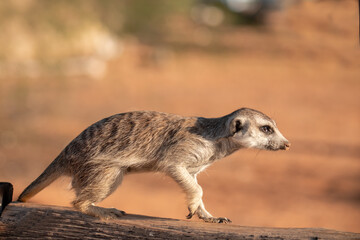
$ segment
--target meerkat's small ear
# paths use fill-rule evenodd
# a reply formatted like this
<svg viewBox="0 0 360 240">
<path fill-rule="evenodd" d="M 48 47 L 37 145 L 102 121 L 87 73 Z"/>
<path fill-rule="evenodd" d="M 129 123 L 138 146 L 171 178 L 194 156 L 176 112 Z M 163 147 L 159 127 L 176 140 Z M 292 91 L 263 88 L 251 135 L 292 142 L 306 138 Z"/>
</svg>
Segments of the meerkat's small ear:
<svg viewBox="0 0 360 240">
<path fill-rule="evenodd" d="M 230 127 L 230 134 L 233 135 L 238 132 L 242 130 L 243 129 L 241 121 L 239 119 L 235 119 L 231 122 Z"/>
<path fill-rule="evenodd" d="M 242 130 L 242 128 L 243 128 L 240 120 L 236 120 L 235 128 L 235 132 L 238 132 Z"/>
</svg>

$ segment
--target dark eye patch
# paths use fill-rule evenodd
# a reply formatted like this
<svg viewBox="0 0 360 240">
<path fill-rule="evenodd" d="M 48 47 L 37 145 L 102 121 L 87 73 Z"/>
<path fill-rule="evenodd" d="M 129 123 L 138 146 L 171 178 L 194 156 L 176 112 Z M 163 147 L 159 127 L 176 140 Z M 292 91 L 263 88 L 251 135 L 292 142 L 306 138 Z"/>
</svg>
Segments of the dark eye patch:
<svg viewBox="0 0 360 240">
<path fill-rule="evenodd" d="M 234 131 L 238 132 L 242 130 L 243 128 L 241 125 L 241 121 L 239 120 L 236 121 L 236 127 L 235 125 L 236 130 Z"/>
<path fill-rule="evenodd" d="M 265 126 L 261 126 L 260 129 L 261 131 L 267 134 L 271 134 L 275 132 L 274 131 L 272 127 L 268 125 L 263 125 Z"/>
</svg>

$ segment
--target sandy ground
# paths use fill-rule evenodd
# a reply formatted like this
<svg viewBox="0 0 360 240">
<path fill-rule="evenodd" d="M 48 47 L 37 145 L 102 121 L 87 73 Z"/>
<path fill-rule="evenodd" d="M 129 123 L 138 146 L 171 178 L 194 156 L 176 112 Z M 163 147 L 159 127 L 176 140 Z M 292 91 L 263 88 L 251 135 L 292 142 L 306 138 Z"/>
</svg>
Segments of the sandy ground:
<svg viewBox="0 0 360 240">
<path fill-rule="evenodd" d="M 292 143 L 291 151 L 284 152 L 271 152 L 251 150 L 242 150 L 214 164 L 199 176 L 199 183 L 203 186 L 205 207 L 214 215 L 229 217 L 235 224 L 247 226 L 288 227 L 320 227 L 360 233 L 360 55 L 357 28 L 358 20 L 357 1 L 344 0 L 340 3 L 333 1 L 305 2 L 286 11 L 274 14 L 268 27 L 259 29 L 243 28 L 221 32 L 189 30 L 179 33 L 179 39 L 189 33 L 188 43 L 181 47 L 166 47 L 164 56 L 154 60 L 152 56 L 153 48 L 130 40 L 124 42 L 124 52 L 119 58 L 109 63 L 107 76 L 100 80 L 89 80 L 84 78 L 14 79 L 1 79 L 0 101 L 0 180 L 14 183 L 16 197 L 56 156 L 79 132 L 92 123 L 102 118 L 116 113 L 134 110 L 153 110 L 193 116 L 218 117 L 244 106 L 260 110 L 274 118 L 282 132 Z M 139 174 L 126 176 L 121 187 L 100 205 L 117 207 L 130 213 L 184 219 L 187 214 L 185 196 L 172 180 L 160 174 Z M 30 202 L 69 206 L 74 194 L 69 189 L 70 179 L 62 178 L 33 198 Z"/>
</svg>

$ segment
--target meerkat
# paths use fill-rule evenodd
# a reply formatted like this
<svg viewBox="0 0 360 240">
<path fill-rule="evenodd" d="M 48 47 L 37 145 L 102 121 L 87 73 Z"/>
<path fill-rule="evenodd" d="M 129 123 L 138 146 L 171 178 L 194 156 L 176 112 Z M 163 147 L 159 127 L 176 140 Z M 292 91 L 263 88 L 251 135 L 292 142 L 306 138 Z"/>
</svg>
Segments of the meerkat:
<svg viewBox="0 0 360 240">
<path fill-rule="evenodd" d="M 123 177 L 127 174 L 137 172 L 162 172 L 174 179 L 186 193 L 189 213 L 186 218 L 190 219 L 195 214 L 205 222 L 224 223 L 232 222 L 226 217 L 213 217 L 205 208 L 202 200 L 203 192 L 197 181 L 197 175 L 215 161 L 229 155 L 242 148 L 252 148 L 268 150 L 286 150 L 290 147 L 290 143 L 279 131 L 274 120 L 259 111 L 247 108 L 242 108 L 225 116 L 217 118 L 187 117 L 151 111 L 139 111 L 117 114 L 101 120 L 88 127 L 66 146 L 63 150 L 38 178 L 31 183 L 19 196 L 18 201 L 25 202 L 47 186 L 60 176 L 65 175 L 72 177 L 72 187 L 75 191 L 76 197 L 72 203 L 75 208 L 83 213 L 103 219 L 110 219 L 121 217 L 126 212 L 111 208 L 103 208 L 94 205 L 105 199 L 121 184 Z"/>
</svg>

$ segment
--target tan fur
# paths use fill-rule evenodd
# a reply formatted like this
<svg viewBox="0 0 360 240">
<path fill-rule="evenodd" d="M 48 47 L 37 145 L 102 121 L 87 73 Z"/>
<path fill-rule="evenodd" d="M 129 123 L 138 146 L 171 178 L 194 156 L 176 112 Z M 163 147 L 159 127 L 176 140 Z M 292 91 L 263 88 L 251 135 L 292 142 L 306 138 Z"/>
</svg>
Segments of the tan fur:
<svg viewBox="0 0 360 240">
<path fill-rule="evenodd" d="M 125 212 L 114 209 L 101 208 L 93 205 L 107 198 L 120 185 L 124 175 L 133 172 L 142 172 L 147 171 L 162 172 L 173 178 L 184 190 L 187 196 L 189 213 L 188 218 L 190 218 L 195 214 L 206 222 L 231 222 L 226 218 L 216 218 L 206 211 L 202 198 L 203 191 L 196 179 L 197 174 L 215 161 L 228 155 L 241 148 L 254 148 L 270 150 L 288 149 L 290 144 L 281 134 L 277 128 L 274 121 L 262 113 L 248 108 L 242 108 L 228 115 L 218 118 L 186 117 L 170 114 L 147 111 L 132 112 L 114 115 L 95 123 L 86 129 L 69 144 L 39 177 L 25 189 L 19 197 L 18 201 L 25 201 L 40 191 L 61 175 L 67 175 L 72 177 L 72 186 L 75 191 L 76 197 L 72 204 L 75 208 L 87 214 L 104 219 L 120 217 Z M 264 125 L 266 129 L 271 128 L 271 132 L 264 130 Z"/>
</svg>

